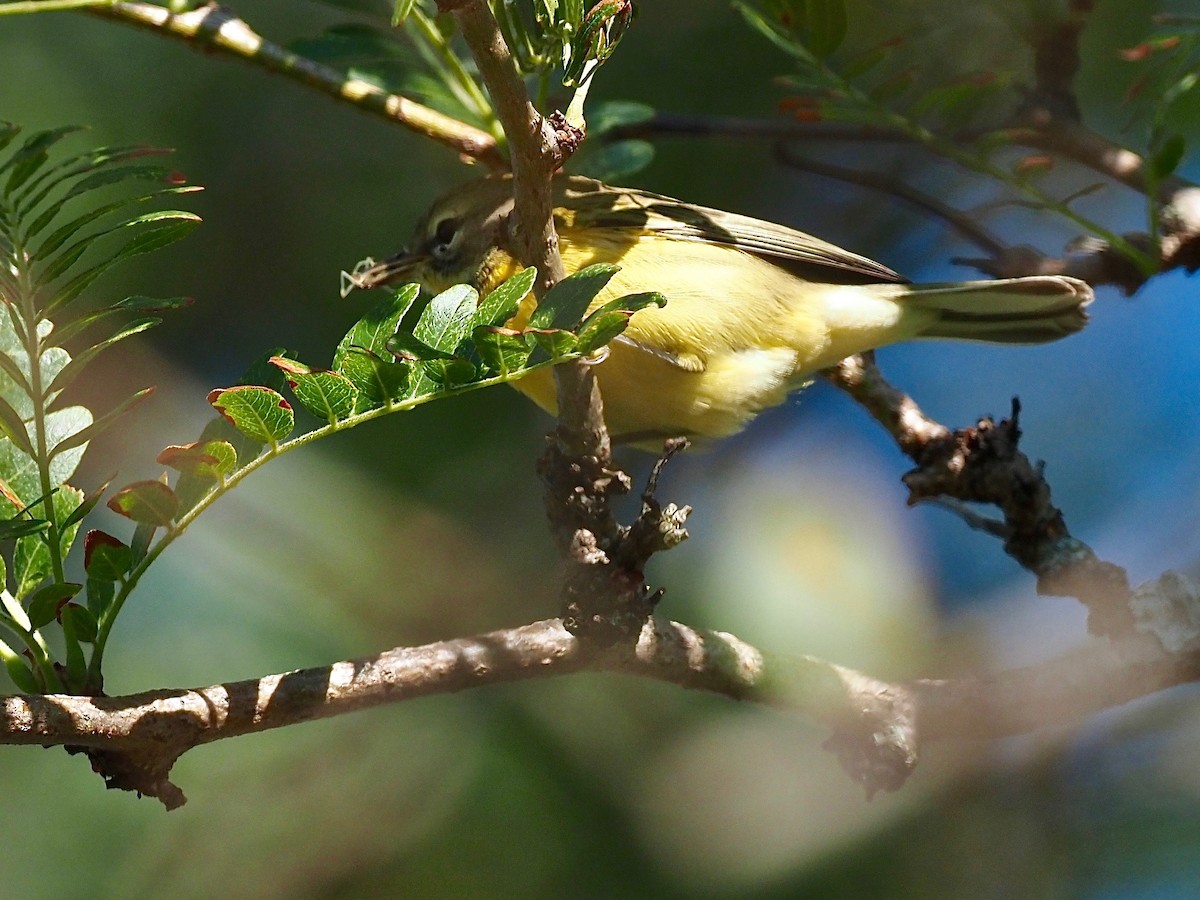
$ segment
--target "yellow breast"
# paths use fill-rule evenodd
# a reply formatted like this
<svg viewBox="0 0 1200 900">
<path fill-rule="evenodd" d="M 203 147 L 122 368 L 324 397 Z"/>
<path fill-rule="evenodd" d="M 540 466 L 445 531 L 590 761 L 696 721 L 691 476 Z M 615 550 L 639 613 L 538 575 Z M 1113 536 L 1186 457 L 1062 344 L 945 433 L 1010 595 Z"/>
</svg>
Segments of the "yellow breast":
<svg viewBox="0 0 1200 900">
<path fill-rule="evenodd" d="M 830 342 L 823 318 L 797 301 L 797 288 L 807 284 L 764 260 L 732 248 L 708 243 L 632 234 L 626 230 L 563 228 L 559 232 L 561 255 L 569 273 L 594 263 L 612 263 L 622 267 L 592 304 L 592 308 L 624 294 L 656 290 L 668 296 L 665 309 L 648 308 L 635 314 L 627 331 L 610 346 L 608 357 L 596 368 L 610 428 L 615 436 L 649 445 L 676 434 L 708 439 L 736 432 L 765 407 L 782 402 L 830 347 Z M 557 412 L 553 374 L 543 370 L 513 385 L 551 413 Z M 484 294 L 520 268 L 505 254 L 490 259 L 480 285 Z M 523 328 L 534 306 L 531 296 L 508 325 Z"/>
</svg>

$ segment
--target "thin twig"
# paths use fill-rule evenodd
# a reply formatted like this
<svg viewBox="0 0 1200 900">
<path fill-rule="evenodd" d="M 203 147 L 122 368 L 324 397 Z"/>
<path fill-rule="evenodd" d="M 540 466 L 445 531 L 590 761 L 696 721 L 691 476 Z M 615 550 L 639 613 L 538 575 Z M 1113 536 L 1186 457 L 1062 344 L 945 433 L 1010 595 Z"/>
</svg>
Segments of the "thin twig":
<svg viewBox="0 0 1200 900">
<path fill-rule="evenodd" d="M 776 158 L 785 166 L 847 183 L 864 187 L 899 198 L 923 212 L 942 220 L 986 253 L 997 256 L 1007 251 L 1010 246 L 978 221 L 978 217 L 954 208 L 898 179 L 883 173 L 858 170 L 822 161 L 800 154 L 792 144 L 778 144 Z"/>
<path fill-rule="evenodd" d="M 194 45 L 220 50 L 381 116 L 453 149 L 494 169 L 504 168 L 506 164 L 494 137 L 479 129 L 402 96 L 390 93 L 362 79 L 347 77 L 344 73 L 292 52 L 263 38 L 243 20 L 215 2 L 177 14 L 164 7 L 148 3 L 120 0 L 104 7 L 91 10 L 94 14 L 147 29 L 157 34 L 183 40 Z"/>
<path fill-rule="evenodd" d="M 850 357 L 825 373 L 832 382 L 861 403 L 889 432 L 917 467 L 902 477 L 910 492 L 910 503 L 940 498 L 995 504 L 1004 516 L 1005 552 L 1038 577 L 1038 589 L 1042 594 L 1077 597 L 1089 609 L 1089 630 L 1095 635 L 1114 636 L 1129 634 L 1133 628 L 1132 592 L 1124 569 L 1099 559 L 1092 549 L 1069 533 L 1062 513 L 1051 501 L 1051 491 L 1041 465 L 1033 463 L 1019 448 L 1019 402 L 1014 398 L 1012 415 L 1004 421 L 982 418 L 972 427 L 951 431 L 925 415 L 913 399 L 886 382 L 870 357 Z"/>
</svg>

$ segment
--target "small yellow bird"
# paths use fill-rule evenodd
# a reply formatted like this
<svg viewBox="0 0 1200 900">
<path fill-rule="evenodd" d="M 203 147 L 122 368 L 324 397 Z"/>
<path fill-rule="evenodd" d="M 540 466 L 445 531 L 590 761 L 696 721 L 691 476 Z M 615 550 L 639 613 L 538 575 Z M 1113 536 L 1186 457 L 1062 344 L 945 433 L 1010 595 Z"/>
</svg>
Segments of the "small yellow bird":
<svg viewBox="0 0 1200 900">
<path fill-rule="evenodd" d="M 626 294 L 655 290 L 667 296 L 666 307 L 639 310 L 596 370 L 613 438 L 648 445 L 674 435 L 704 440 L 736 433 L 763 409 L 780 403 L 819 371 L 852 354 L 913 338 L 949 338 L 1004 343 L 1037 343 L 1055 340 L 1082 329 L 1093 293 L 1086 283 L 1069 277 L 1039 276 L 992 281 L 912 285 L 887 267 L 791 228 L 634 189 L 614 188 L 585 177 L 556 178 L 555 221 L 567 273 L 597 262 L 621 266 L 592 307 Z M 437 293 L 456 283 L 471 283 L 483 296 L 522 268 L 504 248 L 512 201 L 510 176 L 493 176 L 468 183 L 436 201 L 417 226 L 412 247 L 356 275 L 359 288 L 412 280 Z M 515 381 L 514 386 L 552 414 L 556 412 L 555 384 L 548 369 Z M 531 293 L 508 326 L 522 328 L 536 304 Z"/>
</svg>

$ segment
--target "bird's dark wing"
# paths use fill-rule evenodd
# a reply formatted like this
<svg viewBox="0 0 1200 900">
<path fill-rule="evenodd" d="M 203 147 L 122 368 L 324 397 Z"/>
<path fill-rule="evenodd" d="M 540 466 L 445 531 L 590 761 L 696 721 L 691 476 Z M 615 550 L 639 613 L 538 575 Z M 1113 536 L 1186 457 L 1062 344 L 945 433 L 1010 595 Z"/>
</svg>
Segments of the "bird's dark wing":
<svg viewBox="0 0 1200 900">
<path fill-rule="evenodd" d="M 650 230 L 675 239 L 700 241 L 731 246 L 765 258 L 807 280 L 849 284 L 886 282 L 899 283 L 906 280 L 886 266 L 799 231 L 751 217 L 690 205 L 664 196 L 632 189 L 614 188 L 594 180 L 576 176 L 565 180 L 562 186 L 562 206 L 572 218 L 566 224 L 579 227 Z"/>
</svg>

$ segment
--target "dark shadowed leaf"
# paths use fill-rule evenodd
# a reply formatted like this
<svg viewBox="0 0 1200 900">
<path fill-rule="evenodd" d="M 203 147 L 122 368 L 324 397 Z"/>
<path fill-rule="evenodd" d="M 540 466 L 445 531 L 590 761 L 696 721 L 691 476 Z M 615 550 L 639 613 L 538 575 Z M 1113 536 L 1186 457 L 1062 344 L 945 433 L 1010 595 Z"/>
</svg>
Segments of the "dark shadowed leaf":
<svg viewBox="0 0 1200 900">
<path fill-rule="evenodd" d="M 96 618 L 89 609 L 78 604 L 69 602 L 62 609 L 60 616 L 63 622 L 64 630 L 67 634 L 73 632 L 75 639 L 84 643 L 91 643 L 95 641 L 98 629 Z M 78 683 L 84 671 L 84 666 L 76 665 L 72 674 L 74 683 Z"/>
<path fill-rule="evenodd" d="M 655 155 L 654 145 L 642 139 L 626 139 L 603 145 L 583 155 L 579 162 L 574 168 L 581 173 L 601 181 L 616 183 L 628 178 L 641 171 L 652 163 Z"/>
<path fill-rule="evenodd" d="M 68 582 L 47 584 L 34 591 L 28 599 L 27 607 L 31 625 L 35 629 L 43 627 L 56 619 L 60 608 L 80 592 L 84 585 Z"/>
<path fill-rule="evenodd" d="M 533 336 L 527 333 L 495 326 L 478 326 L 471 334 L 481 360 L 492 371 L 500 375 L 506 375 L 519 370 L 525 366 L 535 344 Z"/>
<path fill-rule="evenodd" d="M 89 578 L 111 581 L 115 581 L 123 576 L 133 567 L 133 557 L 131 549 L 115 536 L 93 528 L 84 536 L 84 566 Z"/>
<path fill-rule="evenodd" d="M 580 270 L 557 283 L 541 300 L 531 316 L 529 324 L 531 329 L 560 329 L 571 330 L 577 327 L 588 307 L 621 267 L 605 263 L 597 263 Z"/>
<path fill-rule="evenodd" d="M 344 356 L 339 369 L 359 391 L 355 411 L 362 412 L 401 398 L 406 394 L 412 374 L 410 364 L 385 360 L 364 349 L 354 349 Z"/>
<path fill-rule="evenodd" d="M 134 483 L 119 490 L 108 500 L 107 507 L 112 511 L 141 523 L 157 527 L 165 527 L 173 521 L 178 511 L 179 503 L 177 496 L 166 484 L 156 480 L 147 480 Z"/>
</svg>

